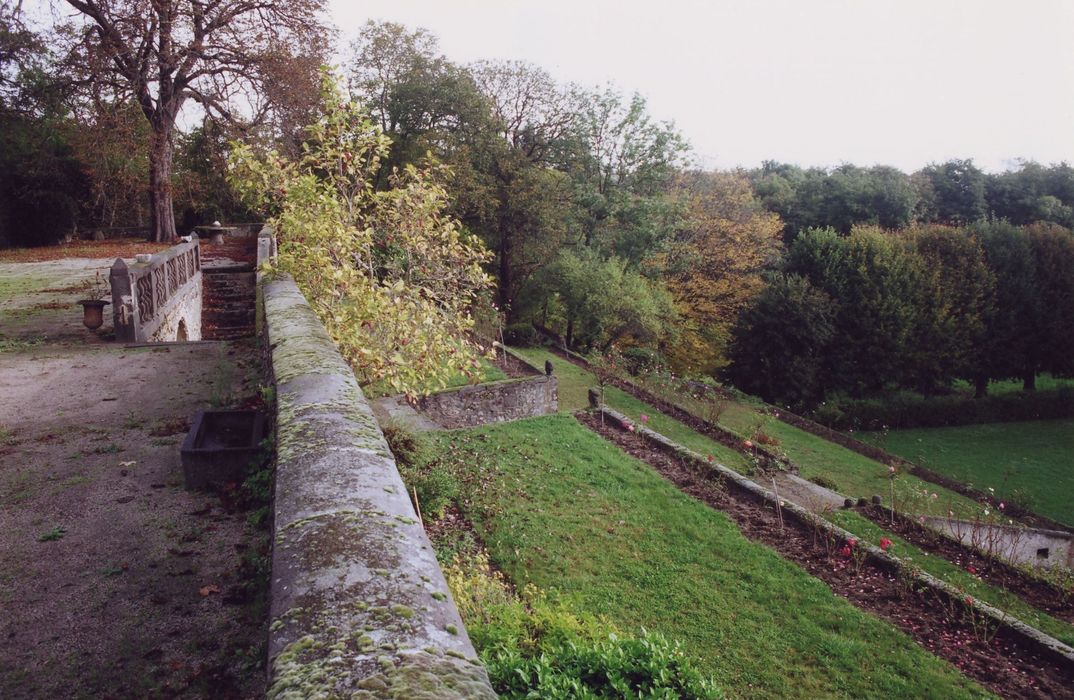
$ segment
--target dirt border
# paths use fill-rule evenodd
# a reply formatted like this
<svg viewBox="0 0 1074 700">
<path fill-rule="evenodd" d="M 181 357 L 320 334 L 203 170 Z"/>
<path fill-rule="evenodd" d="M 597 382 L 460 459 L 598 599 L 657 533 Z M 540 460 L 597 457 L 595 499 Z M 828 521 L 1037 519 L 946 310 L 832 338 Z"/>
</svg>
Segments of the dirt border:
<svg viewBox="0 0 1074 700">
<path fill-rule="evenodd" d="M 764 543 L 826 583 L 849 602 L 894 624 L 928 650 L 958 667 L 963 673 L 1005 697 L 1074 697 L 1074 650 L 1054 639 L 1047 645 L 1041 644 L 1042 633 L 924 573 L 914 572 L 889 554 L 862 542 L 851 533 L 791 503 L 781 503 L 782 527 L 777 523 L 776 496 L 723 466 L 708 461 L 646 428 L 624 429 L 630 422 L 625 416 L 605 408 L 606 423 L 603 427 L 593 414 L 577 415 L 583 424 L 654 468 L 688 494 L 729 515 L 749 538 Z M 851 539 L 857 543 L 848 547 L 863 554 L 837 555 Z"/>
</svg>

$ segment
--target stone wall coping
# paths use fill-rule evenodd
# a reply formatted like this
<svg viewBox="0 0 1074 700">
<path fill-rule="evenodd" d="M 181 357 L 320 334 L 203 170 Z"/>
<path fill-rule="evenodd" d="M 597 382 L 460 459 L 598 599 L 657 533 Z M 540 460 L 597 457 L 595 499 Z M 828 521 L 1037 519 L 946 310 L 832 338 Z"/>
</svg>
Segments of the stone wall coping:
<svg viewBox="0 0 1074 700">
<path fill-rule="evenodd" d="M 413 507 L 388 446 L 355 377 L 297 286 L 286 274 L 259 275 L 268 344 L 277 391 L 277 451 L 269 645 L 269 698 L 351 697 L 356 698 L 495 698 L 485 671 L 477 659 L 429 541 Z"/>
<path fill-rule="evenodd" d="M 480 393 L 492 387 L 515 384 L 530 383 L 545 383 L 556 380 L 554 376 L 540 375 L 533 375 L 522 377 L 510 377 L 503 379 L 482 382 L 478 384 L 469 384 L 440 390 L 420 398 L 426 398 L 455 393 Z"/>
<path fill-rule="evenodd" d="M 602 404 L 597 410 L 621 425 L 634 425 L 636 433 L 649 442 L 676 455 L 706 474 L 713 474 L 732 483 L 737 487 L 768 503 L 779 503 L 782 511 L 807 526 L 820 528 L 843 540 L 853 539 L 867 552 L 869 557 L 890 569 L 912 578 L 919 583 L 962 605 L 969 605 L 998 624 L 1009 629 L 1043 652 L 1065 663 L 1074 663 L 1074 648 L 1003 611 L 975 598 L 967 603 L 965 593 L 951 585 L 911 565 L 801 506 L 784 498 L 718 462 L 709 462 L 701 455 L 644 426 L 635 424 L 630 418 Z"/>
</svg>

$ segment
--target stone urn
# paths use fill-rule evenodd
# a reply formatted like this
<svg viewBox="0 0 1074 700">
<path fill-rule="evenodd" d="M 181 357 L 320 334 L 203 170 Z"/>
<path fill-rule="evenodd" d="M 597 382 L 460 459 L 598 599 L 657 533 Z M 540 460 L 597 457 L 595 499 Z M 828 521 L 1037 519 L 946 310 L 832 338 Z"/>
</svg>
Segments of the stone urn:
<svg viewBox="0 0 1074 700">
<path fill-rule="evenodd" d="M 83 319 L 83 323 L 89 330 L 95 330 L 103 325 L 103 308 L 111 302 L 101 299 L 84 299 L 76 302 L 82 306 L 84 312 Z"/>
</svg>

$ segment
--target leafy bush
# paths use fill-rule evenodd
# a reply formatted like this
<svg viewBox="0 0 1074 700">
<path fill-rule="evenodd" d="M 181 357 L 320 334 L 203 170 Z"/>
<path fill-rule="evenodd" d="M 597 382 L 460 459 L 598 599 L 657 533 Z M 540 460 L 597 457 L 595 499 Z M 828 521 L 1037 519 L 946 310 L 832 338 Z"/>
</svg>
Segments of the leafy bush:
<svg viewBox="0 0 1074 700">
<path fill-rule="evenodd" d="M 506 326 L 503 331 L 504 342 L 509 346 L 522 347 L 530 347 L 537 344 L 537 334 L 535 328 L 530 323 L 519 323 Z"/>
<path fill-rule="evenodd" d="M 503 698 L 713 698 L 721 696 L 711 681 L 700 674 L 678 644 L 644 630 L 637 636 L 621 635 L 607 620 L 573 612 L 565 603 L 528 585 L 518 596 L 510 588 L 501 573 L 493 570 L 485 552 L 458 556 L 444 568 L 451 591 L 472 639 L 484 662 L 496 692 Z"/>
<path fill-rule="evenodd" d="M 649 348 L 639 347 L 634 347 L 623 351 L 622 358 L 624 366 L 629 373 L 635 376 L 644 373 L 661 372 L 666 366 L 666 359 L 657 351 Z"/>
<path fill-rule="evenodd" d="M 816 475 L 809 478 L 808 481 L 827 489 L 838 492 L 839 491 L 839 487 L 833 480 L 822 475 Z"/>
<path fill-rule="evenodd" d="M 15 244 L 29 246 L 45 246 L 55 244 L 67 234 L 74 231 L 78 211 L 76 201 L 67 194 L 53 191 L 36 191 L 26 195 L 13 204 L 9 217 L 10 235 Z"/>
</svg>

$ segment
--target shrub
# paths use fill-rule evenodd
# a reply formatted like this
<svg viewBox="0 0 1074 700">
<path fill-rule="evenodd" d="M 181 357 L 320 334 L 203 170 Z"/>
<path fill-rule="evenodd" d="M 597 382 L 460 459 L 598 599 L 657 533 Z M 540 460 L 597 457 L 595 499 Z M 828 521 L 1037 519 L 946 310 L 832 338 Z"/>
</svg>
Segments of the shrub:
<svg viewBox="0 0 1074 700">
<path fill-rule="evenodd" d="M 566 603 L 527 586 L 519 596 L 513 593 L 501 573 L 493 570 L 484 551 L 468 555 L 458 555 L 444 569 L 451 591 L 472 639 L 485 664 L 495 691 L 504 698 L 713 698 L 721 696 L 711 681 L 703 676 L 688 659 L 679 644 L 643 630 L 638 636 L 622 635 L 605 619 L 573 612 Z"/>
<path fill-rule="evenodd" d="M 808 479 L 810 482 L 827 489 L 838 492 L 840 487 L 832 480 L 822 475 L 816 475 Z"/>
<path fill-rule="evenodd" d="M 626 350 L 622 353 L 623 365 L 630 374 L 636 376 L 643 373 L 661 372 L 666 366 L 666 360 L 658 351 L 648 348 L 634 347 Z"/>
<path fill-rule="evenodd" d="M 55 244 L 67 234 L 74 232 L 77 216 L 77 204 L 73 198 L 64 193 L 52 191 L 36 191 L 28 194 L 15 203 L 11 210 L 9 223 L 11 240 L 19 245 L 30 246 L 45 246 Z"/>
<path fill-rule="evenodd" d="M 517 323 L 506 326 L 503 331 L 504 343 L 510 346 L 523 347 L 529 347 L 537 344 L 537 334 L 535 328 L 530 323 Z"/>
<path fill-rule="evenodd" d="M 955 426 L 984 423 L 1065 418 L 1074 416 L 1074 392 L 1065 386 L 1053 391 L 1039 391 L 1034 394 L 1003 394 L 974 399 L 958 395 L 923 397 L 907 392 L 869 399 L 831 398 L 813 412 L 812 417 L 818 422 L 838 430 L 878 430 L 885 426 L 891 429 Z"/>
</svg>

